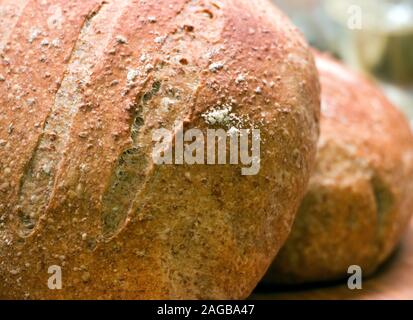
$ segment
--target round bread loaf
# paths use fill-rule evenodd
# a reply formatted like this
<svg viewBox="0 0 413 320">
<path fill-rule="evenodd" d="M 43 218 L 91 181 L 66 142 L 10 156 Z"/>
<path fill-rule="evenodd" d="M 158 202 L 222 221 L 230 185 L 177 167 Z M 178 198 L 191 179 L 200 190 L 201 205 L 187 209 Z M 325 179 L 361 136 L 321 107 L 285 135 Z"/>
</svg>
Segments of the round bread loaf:
<svg viewBox="0 0 413 320">
<path fill-rule="evenodd" d="M 291 234 L 267 274 L 265 281 L 286 284 L 294 284 L 335 280 L 349 276 L 348 270 L 351 265 L 360 266 L 364 275 L 370 275 L 386 260 L 395 248 L 407 226 L 413 210 L 413 137 L 408 123 L 402 114 L 392 106 L 379 89 L 360 76 L 349 71 L 345 67 L 325 56 L 316 57 L 322 90 L 322 103 L 321 130 L 315 171 L 310 180 L 309 188 L 297 215 Z"/>
<path fill-rule="evenodd" d="M 0 26 L 9 26 L 0 37 L 0 298 L 101 299 L 172 299 L 191 298 L 234 299 L 247 297 L 262 277 L 288 234 L 297 209 L 306 188 L 315 157 L 320 104 L 318 76 L 311 52 L 301 36 L 284 15 L 266 1 L 232 0 L 210 1 L 164 0 L 123 0 L 111 1 L 91 0 L 17 1 L 1 0 L 0 5 Z M 243 128 L 260 130 L 260 151 L 259 171 L 254 175 L 242 175 L 243 164 L 197 165 L 182 164 L 156 165 L 152 156 L 154 145 L 153 136 L 156 129 L 174 130 L 180 121 L 188 128 L 199 128 L 205 135 L 208 128 L 236 131 Z"/>
</svg>

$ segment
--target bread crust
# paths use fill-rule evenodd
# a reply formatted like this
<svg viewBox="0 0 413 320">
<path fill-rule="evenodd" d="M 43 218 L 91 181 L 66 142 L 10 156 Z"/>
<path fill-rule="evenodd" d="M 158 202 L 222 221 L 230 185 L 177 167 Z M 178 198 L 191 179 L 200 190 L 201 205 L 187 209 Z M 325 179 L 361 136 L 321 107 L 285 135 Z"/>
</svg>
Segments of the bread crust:
<svg viewBox="0 0 413 320">
<path fill-rule="evenodd" d="M 0 297 L 38 299 L 176 299 L 191 298 L 234 299 L 247 297 L 266 270 L 288 233 L 298 205 L 303 195 L 314 159 L 318 130 L 319 106 L 319 85 L 312 55 L 300 34 L 281 13 L 266 1 L 229 0 L 223 1 L 122 1 L 122 7 L 111 1 L 88 1 L 45 1 L 43 5 L 31 0 L 23 10 L 2 54 L 1 74 L 5 74 L 5 81 L 0 83 L 0 139 L 4 142 L 0 149 L 0 185 L 8 183 L 0 193 L 0 277 Z M 183 120 L 186 127 L 206 130 L 208 126 L 202 116 L 208 109 L 232 102 L 235 113 L 246 117 L 261 130 L 261 170 L 257 176 L 241 176 L 240 166 L 154 165 L 151 158 L 153 130 L 160 127 L 171 129 L 175 121 Z M 63 290 L 48 290 L 48 268 L 53 265 L 62 266 Z M 44 66 L 38 58 L 45 35 L 50 39 L 61 38 L 61 47 L 55 53 L 49 45 L 44 53 L 49 76 L 43 77 Z M 19 99 L 13 88 L 21 85 L 21 97 L 36 99 L 32 112 L 18 112 Z M 61 29 L 45 24 L 51 4 L 62 14 Z M 38 179 L 41 158 L 47 155 L 53 160 L 48 175 Z M 34 25 L 45 31 L 30 43 L 26 37 Z M 30 193 L 21 190 L 39 190 L 40 200 L 26 201 Z M 23 220 L 25 208 L 35 208 L 39 214 Z M 48 128 L 58 125 L 57 137 L 45 134 Z M 98 49 L 86 45 L 96 36 L 95 46 L 105 42 L 105 47 Z M 165 97 L 174 101 L 168 108 L 162 108 Z M 51 152 L 47 153 L 40 146 L 45 138 Z M 223 66 L 215 70 L 212 64 L 220 62 Z M 122 212 L 113 215 L 114 206 Z M 245 81 L 237 81 L 242 74 Z"/>
<path fill-rule="evenodd" d="M 322 89 L 322 108 L 321 131 L 315 172 L 310 180 L 309 188 L 301 206 L 290 236 L 274 262 L 264 281 L 286 284 L 329 281 L 348 277 L 348 268 L 353 265 L 361 266 L 364 277 L 370 275 L 386 260 L 396 247 L 411 217 L 413 202 L 413 138 L 408 121 L 385 97 L 377 87 L 361 76 L 350 71 L 342 65 L 325 55 L 319 54 L 316 58 Z"/>
</svg>

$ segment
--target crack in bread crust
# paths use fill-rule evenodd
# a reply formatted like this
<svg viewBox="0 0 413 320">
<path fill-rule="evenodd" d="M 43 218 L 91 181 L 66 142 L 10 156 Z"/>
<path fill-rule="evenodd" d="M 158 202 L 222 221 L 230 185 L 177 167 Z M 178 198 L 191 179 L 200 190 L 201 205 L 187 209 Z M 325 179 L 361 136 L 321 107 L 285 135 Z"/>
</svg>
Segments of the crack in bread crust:
<svg viewBox="0 0 413 320">
<path fill-rule="evenodd" d="M 24 174 L 20 191 L 18 211 L 20 222 L 18 229 L 20 235 L 27 236 L 32 233 L 39 218 L 43 213 L 48 205 L 55 181 L 56 172 L 63 155 L 66 144 L 69 138 L 72 120 L 82 104 L 83 96 L 82 86 L 89 82 L 91 72 L 96 60 L 102 55 L 112 35 L 111 31 L 127 2 L 103 4 L 86 19 L 70 58 L 66 74 L 56 95 L 54 104 L 45 124 L 43 133 Z M 109 16 L 115 16 L 109 19 L 110 23 L 106 23 Z M 105 29 L 101 28 L 105 22 Z M 95 32 L 100 28 L 100 32 Z"/>
<path fill-rule="evenodd" d="M 142 116 L 143 98 L 133 112 L 131 130 L 132 145 L 120 155 L 116 167 L 113 171 L 110 185 L 103 198 L 102 226 L 102 230 L 104 238 L 108 238 L 118 231 L 120 227 L 125 221 L 132 205 L 130 199 L 133 199 L 143 183 L 145 179 L 145 169 L 147 166 L 147 158 L 145 154 L 142 150 L 139 141 L 139 132 L 144 122 Z"/>
<path fill-rule="evenodd" d="M 161 90 L 162 82 L 152 78 L 157 74 L 156 69 L 161 69 L 162 61 L 157 59 L 151 69 L 147 74 L 143 86 L 136 95 L 136 102 L 132 107 L 132 114 L 130 128 L 131 145 L 122 152 L 118 158 L 108 187 L 103 196 L 102 205 L 102 231 L 104 239 L 109 240 L 116 236 L 123 228 L 127 223 L 138 201 L 140 191 L 142 190 L 147 179 L 148 173 L 152 165 L 152 160 L 142 147 L 142 141 L 143 137 L 142 128 L 145 124 L 145 115 L 148 111 L 148 105 L 151 101 Z M 186 0 L 177 12 L 173 21 L 177 20 L 190 2 L 190 0 Z M 166 36 L 164 40 L 171 36 L 176 31 L 173 27 Z M 149 89 L 147 88 L 148 84 L 153 86 Z"/>
</svg>

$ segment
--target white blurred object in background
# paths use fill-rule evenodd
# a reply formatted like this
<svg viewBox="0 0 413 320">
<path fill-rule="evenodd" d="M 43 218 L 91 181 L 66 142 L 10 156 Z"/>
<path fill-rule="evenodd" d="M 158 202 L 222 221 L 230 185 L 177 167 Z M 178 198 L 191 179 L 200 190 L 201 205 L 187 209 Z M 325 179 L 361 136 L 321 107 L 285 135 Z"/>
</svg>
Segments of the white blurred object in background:
<svg viewBox="0 0 413 320">
<path fill-rule="evenodd" d="M 413 119 L 413 0 L 292 0 L 272 0 L 289 15 L 304 33 L 311 44 L 322 50 L 327 50 L 340 57 L 352 68 L 378 79 L 392 101 L 400 107 Z"/>
<path fill-rule="evenodd" d="M 328 50 L 329 48 L 328 44 L 334 39 L 335 32 L 330 27 L 331 23 L 327 20 L 322 8 L 320 0 L 273 0 L 274 3 L 288 15 L 291 17 L 294 22 L 304 34 L 310 44 L 322 50 Z"/>
<path fill-rule="evenodd" d="M 331 45 L 331 49 L 335 51 L 352 67 L 367 74 L 372 75 L 380 81 L 390 98 L 408 114 L 411 119 L 413 118 L 413 0 L 323 0 L 323 4 L 326 14 L 339 29 L 340 42 Z M 361 23 L 361 29 L 350 29 L 349 21 L 356 12 L 348 12 L 351 5 L 359 8 Z"/>
</svg>

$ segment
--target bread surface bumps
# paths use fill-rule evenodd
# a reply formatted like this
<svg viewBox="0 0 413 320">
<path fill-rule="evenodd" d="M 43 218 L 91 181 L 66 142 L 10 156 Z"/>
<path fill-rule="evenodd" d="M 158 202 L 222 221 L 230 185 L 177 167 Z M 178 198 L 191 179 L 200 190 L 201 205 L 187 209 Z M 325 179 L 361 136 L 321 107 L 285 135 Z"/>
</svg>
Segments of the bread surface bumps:
<svg viewBox="0 0 413 320">
<path fill-rule="evenodd" d="M 268 273 L 265 281 L 284 283 L 297 283 L 330 281 L 348 277 L 348 267 L 355 265 L 360 266 L 364 276 L 371 274 L 385 261 L 394 250 L 409 222 L 413 206 L 413 138 L 408 121 L 385 97 L 375 85 L 326 56 L 320 55 L 316 57 L 322 89 L 322 107 L 321 130 L 315 171 L 310 180 L 309 188 L 297 215 L 291 234 Z"/>
<path fill-rule="evenodd" d="M 122 298 L 244 298 L 251 292 L 285 239 L 306 186 L 313 162 L 318 131 L 319 103 L 319 84 L 312 56 L 301 36 L 285 17 L 266 1 L 229 0 L 221 1 L 152 0 L 144 1 L 123 0 L 119 1 L 19 1 L 1 0 L 0 5 L 0 26 L 10 26 L 10 31 L 0 33 L 0 292 L 1 298 L 86 298 L 99 299 Z M 185 126 L 206 130 L 205 111 L 230 104 L 233 113 L 249 119 L 249 126 L 261 129 L 261 159 L 259 175 L 242 176 L 238 165 L 187 165 L 157 166 L 152 163 L 152 132 L 158 128 L 171 129 L 176 121 L 184 121 Z M 50 265 L 62 268 L 62 290 L 49 290 L 48 284 Z"/>
</svg>

